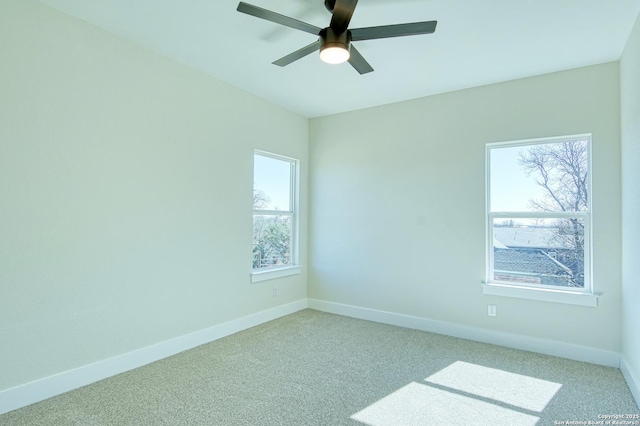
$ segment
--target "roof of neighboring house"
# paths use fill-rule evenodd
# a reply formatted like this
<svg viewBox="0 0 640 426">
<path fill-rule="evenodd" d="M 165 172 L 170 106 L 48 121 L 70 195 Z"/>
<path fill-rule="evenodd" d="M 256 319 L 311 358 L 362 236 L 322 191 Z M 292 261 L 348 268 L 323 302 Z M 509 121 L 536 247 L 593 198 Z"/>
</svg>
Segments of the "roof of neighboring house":
<svg viewBox="0 0 640 426">
<path fill-rule="evenodd" d="M 570 269 L 547 254 L 545 251 L 536 249 L 502 249 L 496 248 L 494 251 L 494 270 L 497 275 L 508 276 L 528 277 L 542 284 L 564 286 L 568 286 L 568 280 L 572 274 Z"/>
<path fill-rule="evenodd" d="M 502 249 L 506 249 L 508 248 L 507 246 L 503 244 L 495 238 L 493 240 L 493 247 L 496 248 Z"/>
<path fill-rule="evenodd" d="M 558 237 L 558 229 L 549 227 L 499 227 L 497 226 L 493 228 L 494 234 L 494 241 L 497 240 L 506 247 L 517 248 L 545 248 L 543 249 L 554 248 L 558 249 L 565 248 L 569 248 L 564 240 Z"/>
</svg>

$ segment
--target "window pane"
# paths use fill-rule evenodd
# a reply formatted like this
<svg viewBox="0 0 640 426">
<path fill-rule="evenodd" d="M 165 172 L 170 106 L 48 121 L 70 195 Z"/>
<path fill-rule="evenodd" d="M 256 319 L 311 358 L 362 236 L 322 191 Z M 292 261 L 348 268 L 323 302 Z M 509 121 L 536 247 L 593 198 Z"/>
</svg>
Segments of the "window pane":
<svg viewBox="0 0 640 426">
<path fill-rule="evenodd" d="M 535 212 L 588 211 L 588 144 L 585 139 L 541 144 L 490 148 L 490 209 L 494 212 Z"/>
<path fill-rule="evenodd" d="M 291 211 L 291 207 L 290 203 L 291 199 L 291 162 L 256 154 L 254 156 L 254 210 L 274 210 Z"/>
<path fill-rule="evenodd" d="M 566 287 L 584 287 L 584 227 L 585 223 L 582 218 L 554 219 L 530 219 L 501 218 L 493 220 L 493 236 L 494 280 L 528 284 L 537 284 Z"/>
<path fill-rule="evenodd" d="M 254 215 L 253 224 L 253 268 L 256 269 L 281 265 L 288 265 L 292 264 L 291 253 L 292 231 L 292 223 L 291 216 L 261 215 Z"/>
</svg>

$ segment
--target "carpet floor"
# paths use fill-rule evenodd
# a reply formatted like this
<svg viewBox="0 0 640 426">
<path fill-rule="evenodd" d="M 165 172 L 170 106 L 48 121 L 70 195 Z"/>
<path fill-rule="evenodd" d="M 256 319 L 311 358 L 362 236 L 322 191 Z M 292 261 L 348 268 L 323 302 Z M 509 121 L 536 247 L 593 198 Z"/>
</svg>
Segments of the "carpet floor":
<svg viewBox="0 0 640 426">
<path fill-rule="evenodd" d="M 386 426 L 415 425 L 505 425 L 611 424 L 640 424 L 639 411 L 619 370 L 601 366 L 325 313 L 306 309 L 145 366 L 0 416 L 0 425 L 356 425 Z"/>
</svg>

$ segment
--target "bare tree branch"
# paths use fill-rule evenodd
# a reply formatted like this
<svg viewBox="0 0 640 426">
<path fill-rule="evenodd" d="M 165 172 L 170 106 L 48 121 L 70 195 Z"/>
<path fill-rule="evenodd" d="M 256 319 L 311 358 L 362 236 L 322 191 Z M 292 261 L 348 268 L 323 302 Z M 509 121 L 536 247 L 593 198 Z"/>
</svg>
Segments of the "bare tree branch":
<svg viewBox="0 0 640 426">
<path fill-rule="evenodd" d="M 549 212 L 576 212 L 588 210 L 588 172 L 587 143 L 584 139 L 559 143 L 552 143 L 532 146 L 521 152 L 519 158 L 519 163 L 528 176 L 535 175 L 537 184 L 544 189 L 544 195 L 541 199 L 530 200 L 529 204 L 534 210 Z M 564 262 L 570 266 L 574 274 L 573 285 L 583 285 L 582 276 L 584 272 L 584 225 L 580 219 L 573 218 L 559 220 L 559 229 L 556 238 L 572 249 L 562 254 Z"/>
</svg>

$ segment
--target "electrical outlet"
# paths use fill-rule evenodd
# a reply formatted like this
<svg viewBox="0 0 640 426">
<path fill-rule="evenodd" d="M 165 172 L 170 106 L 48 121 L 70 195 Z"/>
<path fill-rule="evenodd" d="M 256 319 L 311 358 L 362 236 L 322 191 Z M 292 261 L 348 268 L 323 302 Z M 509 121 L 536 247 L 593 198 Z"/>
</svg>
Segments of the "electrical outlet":
<svg viewBox="0 0 640 426">
<path fill-rule="evenodd" d="M 497 313 L 496 309 L 496 305 L 488 305 L 488 316 L 496 317 Z"/>
<path fill-rule="evenodd" d="M 278 287 L 274 286 L 273 286 L 272 290 L 273 294 L 273 297 L 277 297 L 279 293 L 279 291 Z"/>
</svg>

